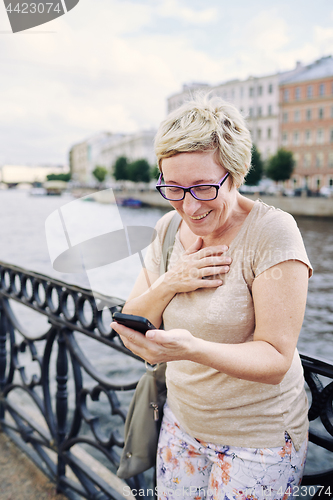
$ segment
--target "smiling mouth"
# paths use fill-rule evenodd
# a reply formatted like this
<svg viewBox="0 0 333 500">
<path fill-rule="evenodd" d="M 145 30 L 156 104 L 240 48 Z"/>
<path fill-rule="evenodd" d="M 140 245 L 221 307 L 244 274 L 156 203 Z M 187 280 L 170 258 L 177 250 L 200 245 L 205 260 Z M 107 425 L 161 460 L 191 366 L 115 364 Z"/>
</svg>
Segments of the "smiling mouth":
<svg viewBox="0 0 333 500">
<path fill-rule="evenodd" d="M 189 216 L 192 220 L 200 220 L 206 217 L 211 211 L 211 210 L 203 214 L 195 217 Z"/>
</svg>

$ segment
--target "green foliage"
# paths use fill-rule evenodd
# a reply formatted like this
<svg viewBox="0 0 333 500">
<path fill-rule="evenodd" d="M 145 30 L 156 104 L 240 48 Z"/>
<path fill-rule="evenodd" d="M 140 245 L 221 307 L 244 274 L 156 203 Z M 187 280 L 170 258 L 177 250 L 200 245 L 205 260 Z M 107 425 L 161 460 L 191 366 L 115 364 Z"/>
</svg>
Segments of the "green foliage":
<svg viewBox="0 0 333 500">
<path fill-rule="evenodd" d="M 262 177 L 263 173 L 263 162 L 260 153 L 254 144 L 252 148 L 252 153 L 251 168 L 246 177 L 245 184 L 253 186 L 258 184 Z"/>
<path fill-rule="evenodd" d="M 280 148 L 275 155 L 270 158 L 268 162 L 267 171 L 267 176 L 276 181 L 284 181 L 290 179 L 295 166 L 295 161 L 294 161 L 292 152 L 286 150 L 282 148 Z"/>
<path fill-rule="evenodd" d="M 113 167 L 113 174 L 116 181 L 121 180 L 128 180 L 129 178 L 129 173 L 128 162 L 127 158 L 122 156 L 122 157 L 117 158 L 117 159 Z"/>
<path fill-rule="evenodd" d="M 103 183 L 105 179 L 107 174 L 107 170 L 105 167 L 101 166 L 96 166 L 92 173 L 97 180 L 98 182 Z"/>
<path fill-rule="evenodd" d="M 59 174 L 48 174 L 46 177 L 48 181 L 58 180 L 61 181 L 68 182 L 71 178 L 71 173 L 63 174 L 65 173 L 61 173 Z"/>
<path fill-rule="evenodd" d="M 153 165 L 155 166 L 151 167 L 150 175 L 151 179 L 155 179 L 158 180 L 160 173 L 160 171 L 157 165 Z"/>
<path fill-rule="evenodd" d="M 129 180 L 136 182 L 149 182 L 150 180 L 150 166 L 146 159 L 141 159 L 133 162 L 128 165 L 128 176 Z"/>
</svg>

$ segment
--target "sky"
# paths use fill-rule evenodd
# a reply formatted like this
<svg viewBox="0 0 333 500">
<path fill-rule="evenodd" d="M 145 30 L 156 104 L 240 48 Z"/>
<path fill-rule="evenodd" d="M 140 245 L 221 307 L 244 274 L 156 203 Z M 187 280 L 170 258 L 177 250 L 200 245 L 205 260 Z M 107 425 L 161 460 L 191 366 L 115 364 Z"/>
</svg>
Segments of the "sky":
<svg viewBox="0 0 333 500">
<path fill-rule="evenodd" d="M 184 83 L 199 82 L 215 84 L 235 78 L 244 79 L 251 75 L 262 76 L 293 68 L 297 61 L 307 64 L 325 55 L 333 54 L 333 4 L 331 0 L 234 0 L 91 0 L 82 0 L 68 13 L 48 23 L 23 32 L 12 34 L 4 3 L 0 0 L 0 164 L 67 164 L 71 146 L 101 131 L 128 133 L 157 127 L 166 114 L 166 100 L 170 95 L 180 92 Z"/>
</svg>

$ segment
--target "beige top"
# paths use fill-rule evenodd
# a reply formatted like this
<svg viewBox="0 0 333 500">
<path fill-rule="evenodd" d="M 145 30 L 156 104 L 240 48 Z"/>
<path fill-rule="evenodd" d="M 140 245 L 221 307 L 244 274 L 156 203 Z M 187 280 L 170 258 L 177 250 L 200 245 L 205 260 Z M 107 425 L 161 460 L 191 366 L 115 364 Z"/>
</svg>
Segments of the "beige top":
<svg viewBox="0 0 333 500">
<path fill-rule="evenodd" d="M 209 367 L 190 361 L 171 361 L 167 365 L 168 404 L 183 427 L 193 437 L 217 444 L 259 448 L 283 446 L 285 442 L 284 433 L 288 432 L 297 450 L 305 439 L 308 429 L 308 405 L 304 386 L 303 371 L 298 353 L 296 349 L 291 367 L 280 384 L 272 385 L 248 381 L 232 377 Z M 223 286 L 211 289 L 203 289 L 175 295 L 164 311 L 163 318 L 165 329 L 182 328 L 189 330 L 193 335 L 208 341 L 234 344 L 252 341 L 255 325 L 252 286 L 254 280 L 260 273 L 281 262 L 294 259 L 305 263 L 309 268 L 310 276 L 312 271 L 296 221 L 289 214 L 257 200 L 225 255 L 233 257 L 230 270 L 223 278 Z M 159 273 L 162 241 L 173 213 L 173 210 L 162 217 L 156 227 L 159 237 L 150 245 L 145 259 L 147 268 L 152 272 Z M 169 269 L 184 251 L 177 232 Z"/>
</svg>

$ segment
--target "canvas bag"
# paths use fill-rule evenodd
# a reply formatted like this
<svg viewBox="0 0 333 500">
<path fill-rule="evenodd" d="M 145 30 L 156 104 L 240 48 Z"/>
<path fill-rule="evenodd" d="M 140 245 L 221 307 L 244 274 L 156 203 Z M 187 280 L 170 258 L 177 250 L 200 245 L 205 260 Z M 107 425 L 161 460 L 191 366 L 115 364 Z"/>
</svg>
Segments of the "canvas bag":
<svg viewBox="0 0 333 500">
<path fill-rule="evenodd" d="M 126 479 L 138 474 L 154 466 L 156 462 L 156 454 L 163 409 L 167 393 L 165 378 L 166 363 L 162 363 L 153 367 L 146 364 L 146 372 L 140 379 L 129 407 L 124 429 L 124 446 L 116 476 Z M 166 272 L 169 260 L 178 228 L 181 221 L 179 214 L 176 211 L 170 222 L 163 242 L 161 263 L 160 268 L 160 275 Z"/>
</svg>

